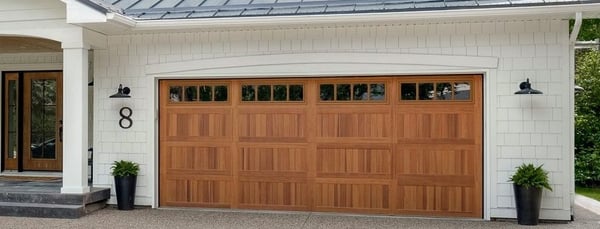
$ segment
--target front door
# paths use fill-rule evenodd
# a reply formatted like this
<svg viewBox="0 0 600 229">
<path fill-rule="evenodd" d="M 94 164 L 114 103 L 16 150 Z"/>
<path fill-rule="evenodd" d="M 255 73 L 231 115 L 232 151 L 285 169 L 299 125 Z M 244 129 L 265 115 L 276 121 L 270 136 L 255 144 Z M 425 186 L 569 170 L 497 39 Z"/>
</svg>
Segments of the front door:
<svg viewBox="0 0 600 229">
<path fill-rule="evenodd" d="M 62 171 L 62 72 L 55 71 L 53 72 L 12 72 L 4 74 L 4 109 L 3 113 L 4 131 L 3 155 L 5 159 L 5 169 L 11 170 L 52 171 Z"/>
</svg>

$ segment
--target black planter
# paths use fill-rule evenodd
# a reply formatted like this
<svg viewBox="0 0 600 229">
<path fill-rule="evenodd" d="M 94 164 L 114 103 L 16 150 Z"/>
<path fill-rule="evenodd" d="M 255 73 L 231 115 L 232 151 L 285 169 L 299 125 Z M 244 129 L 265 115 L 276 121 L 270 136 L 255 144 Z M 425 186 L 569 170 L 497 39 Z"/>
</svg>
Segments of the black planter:
<svg viewBox="0 0 600 229">
<path fill-rule="evenodd" d="M 539 216 L 541 203 L 542 193 L 542 188 L 537 188 L 531 187 L 527 188 L 513 184 L 514 191 L 516 204 L 518 224 L 523 225 L 537 225 L 539 221 Z"/>
<path fill-rule="evenodd" d="M 137 176 L 125 176 L 123 177 L 115 177 L 115 185 L 117 200 L 117 205 L 119 210 L 130 210 L 134 209 L 134 204 L 136 184 Z"/>
</svg>

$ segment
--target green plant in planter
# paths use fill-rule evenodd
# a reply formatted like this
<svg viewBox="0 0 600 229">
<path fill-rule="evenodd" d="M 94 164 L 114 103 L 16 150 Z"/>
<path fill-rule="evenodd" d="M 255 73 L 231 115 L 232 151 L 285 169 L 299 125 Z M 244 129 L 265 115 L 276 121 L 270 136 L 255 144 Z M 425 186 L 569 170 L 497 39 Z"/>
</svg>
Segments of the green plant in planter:
<svg viewBox="0 0 600 229">
<path fill-rule="evenodd" d="M 542 195 L 542 189 L 545 188 L 551 191 L 552 189 L 549 183 L 548 173 L 543 169 L 541 165 L 537 167 L 532 164 L 523 164 L 517 168 L 515 174 L 510 177 L 510 181 L 513 181 L 513 184 L 517 214 L 518 223 L 522 225 L 537 225 L 539 221 L 539 217 Z"/>
<path fill-rule="evenodd" d="M 533 187 L 536 188 L 545 188 L 552 191 L 549 183 L 548 174 L 542 167 L 543 165 L 536 167 L 532 164 L 522 164 L 521 166 L 517 167 L 517 171 L 514 175 L 510 177 L 510 181 L 514 182 L 515 185 L 522 186 L 525 188 Z"/>
<path fill-rule="evenodd" d="M 133 176 L 137 176 L 139 171 L 139 166 L 137 163 L 130 161 L 121 160 L 119 161 L 114 161 L 111 167 L 111 175 L 118 177 Z"/>
<path fill-rule="evenodd" d="M 137 177 L 139 170 L 139 166 L 136 162 L 122 160 L 120 161 L 115 161 L 111 168 L 111 173 L 114 177 L 115 183 L 115 191 L 117 199 L 117 205 L 119 210 L 130 210 L 134 209 L 135 193 Z"/>
</svg>

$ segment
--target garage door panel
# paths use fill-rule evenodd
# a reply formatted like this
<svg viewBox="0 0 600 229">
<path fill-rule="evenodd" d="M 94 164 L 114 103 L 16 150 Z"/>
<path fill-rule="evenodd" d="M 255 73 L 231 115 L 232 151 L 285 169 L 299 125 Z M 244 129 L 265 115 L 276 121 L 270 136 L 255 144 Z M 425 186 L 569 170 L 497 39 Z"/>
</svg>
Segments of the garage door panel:
<svg viewBox="0 0 600 229">
<path fill-rule="evenodd" d="M 401 175 L 475 175 L 475 162 L 474 158 L 475 150 L 469 149 L 471 147 L 460 148 L 456 148 L 449 146 L 445 149 L 440 146 L 432 147 L 415 147 L 417 146 L 408 147 L 398 146 L 396 153 L 396 174 Z"/>
<path fill-rule="evenodd" d="M 371 138 L 380 140 L 391 137 L 391 126 L 389 122 L 391 119 L 390 109 L 377 112 L 364 112 L 364 109 L 372 110 L 368 106 L 363 109 L 358 106 L 356 107 L 346 108 L 345 112 L 334 113 L 318 112 L 316 119 L 317 123 L 316 128 L 316 137 L 321 138 L 358 138 L 367 139 Z"/>
<path fill-rule="evenodd" d="M 241 147 L 239 153 L 240 162 L 239 167 L 239 171 L 243 173 L 250 172 L 269 172 L 273 173 L 282 172 L 298 172 L 305 173 L 307 170 L 307 148 L 277 147 L 268 147 Z"/>
<path fill-rule="evenodd" d="M 190 173 L 191 174 L 197 173 L 208 174 L 231 174 L 232 165 L 230 160 L 232 151 L 231 147 L 217 146 L 167 146 L 162 158 L 165 168 L 170 172 Z"/>
<path fill-rule="evenodd" d="M 300 113 L 301 112 L 280 111 L 283 113 L 279 113 L 276 111 L 271 112 L 255 113 L 240 112 L 238 116 L 239 122 L 238 124 L 239 140 L 245 142 L 278 142 L 282 141 L 299 142 L 306 142 L 306 115 L 304 112 Z"/>
<path fill-rule="evenodd" d="M 422 110 L 418 113 L 408 113 L 404 112 L 396 114 L 396 123 L 397 137 L 400 142 L 419 141 L 425 140 L 429 142 L 433 141 L 438 142 L 458 141 L 463 144 L 468 143 L 473 144 L 477 135 L 475 125 L 477 125 L 473 113 L 430 113 L 426 110 Z"/>
<path fill-rule="evenodd" d="M 240 190 L 239 195 L 240 207 L 250 208 L 271 209 L 282 209 L 305 210 L 309 208 L 308 185 L 305 179 L 304 182 L 284 180 L 276 180 L 268 181 L 264 179 L 256 180 L 245 178 L 240 178 Z"/>
<path fill-rule="evenodd" d="M 204 109 L 176 108 L 172 108 L 166 114 L 166 123 L 169 123 L 163 130 L 166 135 L 166 140 L 178 140 L 191 141 L 198 140 L 231 138 L 232 134 L 232 119 L 231 110 L 227 109 L 219 109 L 208 112 Z"/>
<path fill-rule="evenodd" d="M 346 144 L 342 145 L 325 145 L 317 147 L 316 161 L 317 165 L 317 177 L 360 177 L 383 178 L 391 178 L 392 172 L 392 154 L 390 145 L 382 145 L 379 147 L 372 145 L 359 145 Z"/>
<path fill-rule="evenodd" d="M 398 187 L 398 201 L 397 205 L 398 211 L 429 215 L 429 214 L 444 215 L 471 215 L 476 214 L 473 197 L 474 193 L 473 188 L 468 187 L 442 186 L 418 186 L 402 185 Z"/>
<path fill-rule="evenodd" d="M 332 211 L 354 211 L 359 210 L 365 212 L 385 212 L 391 209 L 390 206 L 390 184 L 376 184 L 352 183 L 325 183 L 317 182 L 316 185 L 315 206 L 316 210 Z"/>
<path fill-rule="evenodd" d="M 164 181 L 168 187 L 165 191 L 171 193 L 163 200 L 168 203 L 180 205 L 203 207 L 201 206 L 210 207 L 230 207 L 231 185 L 231 181 L 222 180 L 200 179 L 168 179 Z"/>
</svg>

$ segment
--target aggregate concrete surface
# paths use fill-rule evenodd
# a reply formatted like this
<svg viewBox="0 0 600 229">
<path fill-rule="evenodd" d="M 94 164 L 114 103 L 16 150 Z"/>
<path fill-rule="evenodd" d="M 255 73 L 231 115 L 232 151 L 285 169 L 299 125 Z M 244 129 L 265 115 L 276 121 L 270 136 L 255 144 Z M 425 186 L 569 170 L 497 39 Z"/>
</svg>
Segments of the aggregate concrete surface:
<svg viewBox="0 0 600 229">
<path fill-rule="evenodd" d="M 132 228 L 142 228 L 146 229 L 159 228 L 173 229 L 178 228 L 238 228 L 242 229 L 261 228 L 361 228 L 369 229 L 376 228 L 441 228 L 445 229 L 456 228 L 578 228 L 584 229 L 600 228 L 600 216 L 579 206 L 575 206 L 575 221 L 566 223 L 542 223 L 536 227 L 526 226 L 520 226 L 514 221 L 490 221 L 458 219 L 417 218 L 401 217 L 333 214 L 321 213 L 295 212 L 228 211 L 193 209 L 159 209 L 141 208 L 131 211 L 118 211 L 115 206 L 111 206 L 78 219 L 59 219 L 12 217 L 0 217 L 0 228 Z"/>
</svg>

